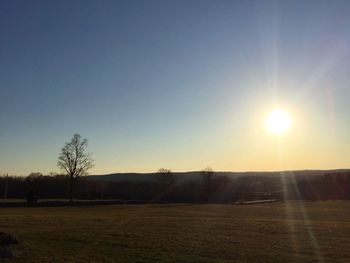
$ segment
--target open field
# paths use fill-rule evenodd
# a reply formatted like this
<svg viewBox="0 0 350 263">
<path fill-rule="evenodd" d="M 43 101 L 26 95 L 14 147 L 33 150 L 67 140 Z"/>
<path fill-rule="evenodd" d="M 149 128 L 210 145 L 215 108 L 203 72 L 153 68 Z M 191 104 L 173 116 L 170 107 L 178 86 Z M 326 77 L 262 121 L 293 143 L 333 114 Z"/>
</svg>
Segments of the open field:
<svg viewBox="0 0 350 263">
<path fill-rule="evenodd" d="M 350 262 L 350 201 L 329 201 L 325 202 L 298 202 L 246 205 L 248 206 L 224 205 L 115 205 L 90 207 L 0 208 L 0 231 L 10 232 L 18 238 L 20 244 L 15 247 L 22 253 L 20 258 L 9 262 Z"/>
</svg>

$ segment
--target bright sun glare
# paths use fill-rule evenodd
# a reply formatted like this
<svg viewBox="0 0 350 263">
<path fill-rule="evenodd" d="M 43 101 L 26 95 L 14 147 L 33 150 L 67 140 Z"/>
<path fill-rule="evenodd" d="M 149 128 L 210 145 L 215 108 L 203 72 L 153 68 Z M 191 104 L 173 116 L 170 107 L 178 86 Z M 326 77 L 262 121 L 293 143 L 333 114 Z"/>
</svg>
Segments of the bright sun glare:
<svg viewBox="0 0 350 263">
<path fill-rule="evenodd" d="M 278 135 L 283 133 L 287 131 L 291 124 L 291 119 L 289 113 L 285 111 L 276 109 L 268 113 L 265 120 L 265 128 L 270 132 Z"/>
</svg>

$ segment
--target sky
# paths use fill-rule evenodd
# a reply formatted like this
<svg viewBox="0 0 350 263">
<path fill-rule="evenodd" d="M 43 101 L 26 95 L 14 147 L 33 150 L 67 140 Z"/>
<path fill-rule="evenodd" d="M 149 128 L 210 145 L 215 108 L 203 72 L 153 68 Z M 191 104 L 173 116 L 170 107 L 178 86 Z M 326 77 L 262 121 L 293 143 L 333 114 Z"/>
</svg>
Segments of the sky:
<svg viewBox="0 0 350 263">
<path fill-rule="evenodd" d="M 58 1 L 2 0 L 0 7 L 0 174 L 27 175 L 31 172 L 58 172 L 57 159 L 61 148 L 76 132 L 89 141 L 88 150 L 95 160 L 95 168 L 89 173 L 98 174 L 121 172 L 153 172 L 163 167 L 176 171 L 200 170 L 208 166 L 219 171 L 235 171 L 350 168 L 350 1 L 266 1 L 227 1 L 223 0 L 145 1 Z M 277 136 L 267 132 L 263 125 L 266 114 L 276 108 L 289 112 L 293 123 L 286 133 Z"/>
</svg>

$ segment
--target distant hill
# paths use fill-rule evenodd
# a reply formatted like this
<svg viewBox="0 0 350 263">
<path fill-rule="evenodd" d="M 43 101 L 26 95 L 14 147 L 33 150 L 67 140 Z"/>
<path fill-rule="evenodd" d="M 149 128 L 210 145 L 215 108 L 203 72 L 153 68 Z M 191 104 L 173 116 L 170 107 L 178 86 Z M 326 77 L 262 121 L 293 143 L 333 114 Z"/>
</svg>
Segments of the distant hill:
<svg viewBox="0 0 350 263">
<path fill-rule="evenodd" d="M 350 170 L 313 170 L 270 172 L 214 172 L 213 176 L 204 181 L 202 176 L 203 172 L 199 171 L 183 172 L 175 172 L 169 180 L 162 180 L 153 173 L 118 173 L 102 175 L 92 175 L 76 182 L 75 187 L 76 198 L 83 200 L 120 200 L 131 203 L 159 202 L 180 203 L 229 203 L 245 201 L 268 200 L 350 200 Z M 6 176 L 0 176 L 0 195 L 4 196 L 4 189 L 7 189 L 7 198 L 24 199 L 33 194 L 41 200 L 67 198 L 69 177 L 60 175 L 49 176 L 39 175 L 26 177 Z"/>
<path fill-rule="evenodd" d="M 252 171 L 246 172 L 215 172 L 215 176 L 226 176 L 232 178 L 236 178 L 244 176 L 249 177 L 253 176 L 262 177 L 274 177 L 282 175 L 287 176 L 297 176 L 300 180 L 303 176 L 310 178 L 324 174 L 335 174 L 339 173 L 350 172 L 350 169 L 339 169 L 335 170 L 306 170 L 286 171 L 264 172 L 256 172 Z M 113 174 L 99 175 L 92 175 L 86 176 L 86 179 L 93 181 L 116 182 L 154 182 L 156 173 L 111 173 Z M 188 172 L 174 172 L 173 174 L 178 181 L 196 181 L 201 179 L 202 173 L 201 171 L 192 171 Z"/>
</svg>

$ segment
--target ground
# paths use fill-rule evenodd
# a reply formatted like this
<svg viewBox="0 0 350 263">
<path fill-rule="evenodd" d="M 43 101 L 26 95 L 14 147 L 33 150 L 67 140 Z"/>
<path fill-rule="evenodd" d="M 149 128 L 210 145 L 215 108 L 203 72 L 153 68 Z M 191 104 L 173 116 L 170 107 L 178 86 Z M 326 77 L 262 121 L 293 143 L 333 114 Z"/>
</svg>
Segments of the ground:
<svg viewBox="0 0 350 263">
<path fill-rule="evenodd" d="M 19 242 L 15 249 L 21 252 L 20 258 L 13 259 L 9 262 L 153 262 L 350 262 L 350 201 L 326 201 L 324 202 L 297 202 L 261 204 L 243 206 L 231 205 L 190 205 L 186 204 L 168 205 L 112 205 L 88 207 L 28 208 L 0 208 L 0 231 L 6 231 L 16 236 Z"/>
</svg>

